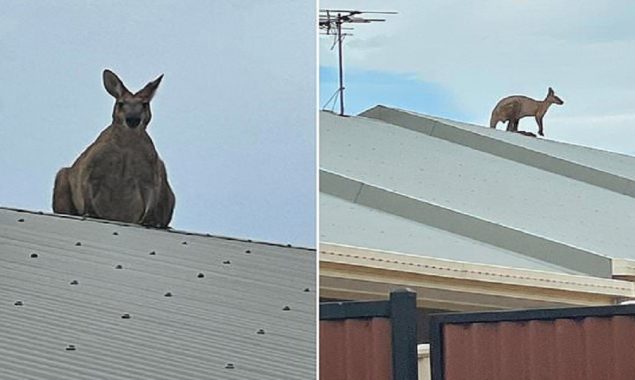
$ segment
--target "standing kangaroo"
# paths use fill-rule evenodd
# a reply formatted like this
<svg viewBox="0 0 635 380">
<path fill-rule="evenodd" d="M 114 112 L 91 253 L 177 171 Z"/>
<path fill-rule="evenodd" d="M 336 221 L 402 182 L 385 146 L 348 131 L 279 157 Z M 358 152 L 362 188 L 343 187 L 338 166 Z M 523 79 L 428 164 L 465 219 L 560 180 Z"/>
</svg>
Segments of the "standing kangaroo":
<svg viewBox="0 0 635 380">
<path fill-rule="evenodd" d="M 499 101 L 492 112 L 490 123 L 490 128 L 496 128 L 497 123 L 508 121 L 507 131 L 518 132 L 518 124 L 520 119 L 527 116 L 534 116 L 539 128 L 538 134 L 544 137 L 543 130 L 543 117 L 552 104 L 562 105 L 564 102 L 555 94 L 553 89 L 549 87 L 547 96 L 544 100 L 540 101 L 524 96 L 517 95 L 504 98 Z"/>
<path fill-rule="evenodd" d="M 57 213 L 81 215 L 163 228 L 167 227 L 171 220 L 175 202 L 175 197 L 169 185 L 164 164 L 157 154 L 153 142 L 145 130 L 151 119 L 150 103 L 162 79 L 162 75 L 134 94 L 130 92 L 113 72 L 106 69 L 103 73 L 103 81 L 106 91 L 116 99 L 112 115 L 113 121 L 77 159 L 71 167 L 62 168 L 56 175 L 53 194 L 53 210 Z"/>
</svg>

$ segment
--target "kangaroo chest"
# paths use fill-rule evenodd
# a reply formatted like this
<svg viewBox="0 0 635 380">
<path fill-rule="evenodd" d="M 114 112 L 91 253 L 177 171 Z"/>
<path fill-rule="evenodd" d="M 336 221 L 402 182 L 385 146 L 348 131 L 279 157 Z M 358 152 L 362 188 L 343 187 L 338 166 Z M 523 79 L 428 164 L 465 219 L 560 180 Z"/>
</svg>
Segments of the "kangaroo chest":
<svg viewBox="0 0 635 380">
<path fill-rule="evenodd" d="M 86 182 L 84 182 L 85 195 L 88 202 L 87 210 L 107 219 L 119 220 L 129 222 L 139 222 L 146 211 L 156 200 L 156 195 L 160 182 L 157 168 L 158 158 L 155 153 L 145 149 L 122 147 L 114 145 L 104 146 L 93 155 L 87 168 Z"/>
<path fill-rule="evenodd" d="M 112 148 L 106 150 L 94 160 L 90 176 L 93 179 L 101 182 L 112 190 L 127 191 L 133 190 L 138 187 L 153 186 L 157 183 L 156 172 L 157 159 L 146 152 L 123 148 Z"/>
</svg>

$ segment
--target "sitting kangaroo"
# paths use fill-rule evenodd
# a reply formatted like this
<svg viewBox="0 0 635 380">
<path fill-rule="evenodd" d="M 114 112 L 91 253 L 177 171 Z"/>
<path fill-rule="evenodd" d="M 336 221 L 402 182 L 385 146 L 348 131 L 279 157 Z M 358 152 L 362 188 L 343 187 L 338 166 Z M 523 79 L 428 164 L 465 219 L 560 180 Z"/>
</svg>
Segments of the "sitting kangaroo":
<svg viewBox="0 0 635 380">
<path fill-rule="evenodd" d="M 562 105 L 564 102 L 555 94 L 553 89 L 549 87 L 547 97 L 541 101 L 535 100 L 525 96 L 511 96 L 501 99 L 497 104 L 492 112 L 490 123 L 490 128 L 496 128 L 497 123 L 508 121 L 507 131 L 518 132 L 518 124 L 520 119 L 527 116 L 534 116 L 539 127 L 538 134 L 544 137 L 543 130 L 543 117 L 552 104 Z M 525 131 L 523 134 L 533 135 Z"/>
<path fill-rule="evenodd" d="M 168 183 L 165 166 L 156 151 L 153 142 L 145 130 L 151 119 L 150 102 L 162 79 L 163 74 L 133 95 L 113 72 L 106 69 L 103 73 L 103 81 L 106 91 L 116 99 L 112 115 L 113 121 L 77 159 L 71 167 L 63 168 L 56 174 L 53 196 L 53 209 L 55 213 L 87 216 L 157 227 L 166 228 L 171 220 L 175 203 L 175 197 Z"/>
</svg>

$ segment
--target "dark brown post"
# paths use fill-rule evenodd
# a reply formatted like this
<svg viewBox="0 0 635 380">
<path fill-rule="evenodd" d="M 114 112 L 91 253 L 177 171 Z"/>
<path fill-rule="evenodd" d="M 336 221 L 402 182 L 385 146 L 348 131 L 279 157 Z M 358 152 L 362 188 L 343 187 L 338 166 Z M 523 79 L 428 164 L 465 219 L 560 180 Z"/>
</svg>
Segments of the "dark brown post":
<svg viewBox="0 0 635 380">
<path fill-rule="evenodd" d="M 418 377 L 418 364 L 416 335 L 416 293 L 408 289 L 398 289 L 390 293 L 390 316 L 392 328 L 393 380 L 416 380 Z"/>
</svg>

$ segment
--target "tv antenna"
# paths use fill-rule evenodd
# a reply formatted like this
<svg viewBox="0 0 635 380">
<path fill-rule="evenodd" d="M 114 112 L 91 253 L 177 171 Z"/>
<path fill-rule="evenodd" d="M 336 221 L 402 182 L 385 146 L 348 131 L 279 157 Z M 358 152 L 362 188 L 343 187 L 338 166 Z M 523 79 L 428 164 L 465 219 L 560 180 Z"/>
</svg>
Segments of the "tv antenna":
<svg viewBox="0 0 635 380">
<path fill-rule="evenodd" d="M 368 18 L 364 16 L 369 14 L 386 15 L 397 14 L 397 12 L 389 11 L 364 11 L 336 9 L 320 9 L 319 14 L 319 27 L 321 35 L 335 36 L 331 51 L 337 44 L 338 48 L 339 76 L 339 87 L 335 93 L 329 99 L 324 106 L 324 108 L 333 101 L 333 109 L 338 96 L 340 101 L 340 115 L 344 117 L 344 97 L 343 70 L 343 50 L 342 46 L 343 38 L 354 35 L 348 31 L 354 30 L 353 26 L 342 26 L 345 24 L 365 24 L 375 22 L 385 22 L 385 18 Z"/>
</svg>

